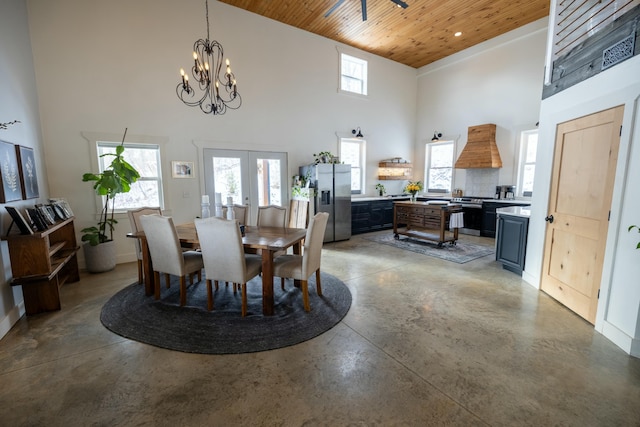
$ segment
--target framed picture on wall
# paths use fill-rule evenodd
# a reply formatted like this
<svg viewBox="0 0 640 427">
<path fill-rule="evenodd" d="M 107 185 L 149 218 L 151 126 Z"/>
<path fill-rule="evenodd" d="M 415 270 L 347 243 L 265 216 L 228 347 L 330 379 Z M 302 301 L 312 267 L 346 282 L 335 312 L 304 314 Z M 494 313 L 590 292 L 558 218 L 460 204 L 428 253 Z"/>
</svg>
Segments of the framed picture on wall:
<svg viewBox="0 0 640 427">
<path fill-rule="evenodd" d="M 194 163 L 186 161 L 172 161 L 172 178 L 194 178 Z"/>
<path fill-rule="evenodd" d="M 19 169 L 19 173 L 22 190 L 22 195 L 24 199 L 30 199 L 39 197 L 39 193 L 34 152 L 32 148 L 17 145 L 15 146 Z"/>
<path fill-rule="evenodd" d="M 19 171 L 15 145 L 4 141 L 0 141 L 0 203 L 4 203 L 18 200 L 22 200 L 22 192 Z"/>
</svg>

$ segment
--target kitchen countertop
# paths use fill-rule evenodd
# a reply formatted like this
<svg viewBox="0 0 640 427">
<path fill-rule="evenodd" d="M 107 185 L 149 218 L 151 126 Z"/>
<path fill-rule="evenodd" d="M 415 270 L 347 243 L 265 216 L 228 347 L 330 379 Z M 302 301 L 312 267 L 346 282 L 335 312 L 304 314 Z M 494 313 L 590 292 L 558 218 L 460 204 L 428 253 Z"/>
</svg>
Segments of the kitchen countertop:
<svg viewBox="0 0 640 427">
<path fill-rule="evenodd" d="M 513 216 L 524 217 L 529 218 L 530 216 L 531 210 L 529 206 L 513 206 L 509 207 L 500 208 L 496 209 L 496 213 L 499 217 L 499 215 L 508 215 Z"/>
</svg>

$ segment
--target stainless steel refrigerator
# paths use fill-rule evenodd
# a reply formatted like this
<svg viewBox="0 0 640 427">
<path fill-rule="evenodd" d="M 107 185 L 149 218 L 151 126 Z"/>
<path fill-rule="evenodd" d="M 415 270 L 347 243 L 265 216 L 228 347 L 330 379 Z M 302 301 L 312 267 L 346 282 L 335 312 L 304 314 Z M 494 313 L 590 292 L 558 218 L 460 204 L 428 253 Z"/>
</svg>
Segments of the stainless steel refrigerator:
<svg viewBox="0 0 640 427">
<path fill-rule="evenodd" d="M 326 212 L 330 214 L 323 242 L 329 242 L 349 239 L 351 235 L 351 166 L 343 164 L 318 164 L 300 167 L 300 176 L 310 176 L 311 187 L 315 189 L 315 197 L 313 197 L 314 212 Z"/>
</svg>

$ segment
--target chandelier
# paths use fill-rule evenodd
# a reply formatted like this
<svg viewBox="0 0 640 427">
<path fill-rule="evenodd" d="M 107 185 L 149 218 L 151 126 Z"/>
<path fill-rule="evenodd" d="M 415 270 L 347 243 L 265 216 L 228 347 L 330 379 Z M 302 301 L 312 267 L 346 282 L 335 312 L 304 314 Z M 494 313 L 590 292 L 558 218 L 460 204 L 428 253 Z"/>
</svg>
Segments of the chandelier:
<svg viewBox="0 0 640 427">
<path fill-rule="evenodd" d="M 193 51 L 194 64 L 191 70 L 191 74 L 197 83 L 196 85 L 199 90 L 197 95 L 195 87 L 190 84 L 189 77 L 182 68 L 180 72 L 182 80 L 176 87 L 177 96 L 188 106 L 198 106 L 206 114 L 221 115 L 225 113 L 227 109 L 237 109 L 241 106 L 242 100 L 237 88 L 235 76 L 231 71 L 229 59 L 226 59 L 224 73 L 222 69 L 224 54 L 222 45 L 218 41 L 210 40 L 208 5 L 208 0 L 206 2 L 207 39 L 198 39 L 194 44 Z"/>
</svg>

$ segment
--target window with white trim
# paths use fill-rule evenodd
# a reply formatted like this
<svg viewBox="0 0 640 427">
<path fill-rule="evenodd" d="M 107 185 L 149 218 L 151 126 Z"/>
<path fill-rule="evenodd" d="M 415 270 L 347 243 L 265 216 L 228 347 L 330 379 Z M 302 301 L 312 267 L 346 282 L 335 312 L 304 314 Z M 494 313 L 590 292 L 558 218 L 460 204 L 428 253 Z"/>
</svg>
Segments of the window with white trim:
<svg viewBox="0 0 640 427">
<path fill-rule="evenodd" d="M 522 131 L 520 137 L 520 151 L 519 162 L 518 183 L 519 195 L 523 197 L 531 197 L 533 192 L 533 187 L 538 140 L 538 129 Z"/>
<path fill-rule="evenodd" d="M 451 192 L 452 187 L 454 156 L 454 141 L 440 141 L 438 142 L 429 142 L 426 144 L 425 165 L 425 183 L 424 187 L 427 193 L 447 193 Z"/>
<path fill-rule="evenodd" d="M 122 211 L 147 206 L 164 208 L 162 186 L 160 151 L 158 144 L 128 143 L 124 142 L 125 149 L 123 155 L 124 160 L 130 164 L 141 174 L 137 182 L 133 183 L 129 192 L 118 194 L 115 198 L 115 211 Z M 97 141 L 97 147 L 98 163 L 100 172 L 104 171 L 111 163 L 113 156 L 102 156 L 105 154 L 114 153 L 120 142 Z"/>
<path fill-rule="evenodd" d="M 368 73 L 367 69 L 368 65 L 368 61 L 349 55 L 342 53 L 340 55 L 340 90 L 346 92 L 367 96 L 367 77 Z"/>
<path fill-rule="evenodd" d="M 365 171 L 364 164 L 365 166 L 366 140 L 359 138 L 341 138 L 339 150 L 340 161 L 351 166 L 351 194 L 363 194 Z"/>
</svg>

